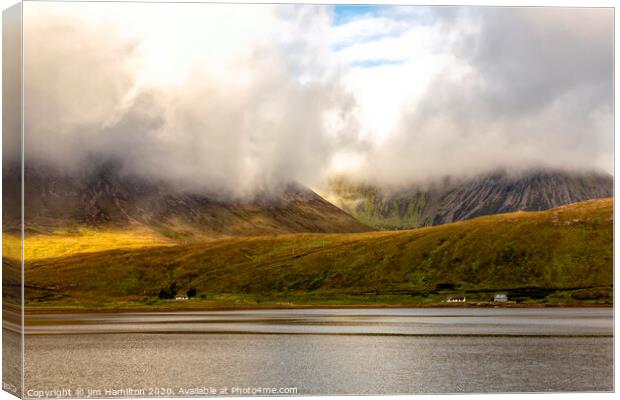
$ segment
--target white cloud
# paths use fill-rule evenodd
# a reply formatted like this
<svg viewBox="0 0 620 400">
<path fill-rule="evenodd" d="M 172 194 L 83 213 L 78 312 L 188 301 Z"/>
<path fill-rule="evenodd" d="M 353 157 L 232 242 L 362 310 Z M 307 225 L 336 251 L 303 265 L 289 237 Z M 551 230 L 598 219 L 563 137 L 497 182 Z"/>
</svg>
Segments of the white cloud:
<svg viewBox="0 0 620 400">
<path fill-rule="evenodd" d="M 359 114 L 362 130 L 361 135 L 372 141 L 381 141 L 394 130 L 404 110 L 415 107 L 430 85 L 439 76 L 461 76 L 468 71 L 468 65 L 457 58 L 453 53 L 453 48 L 460 35 L 475 29 L 467 19 L 448 28 L 436 23 L 417 24 L 413 21 L 419 18 L 419 13 L 411 13 L 411 7 L 397 8 L 404 11 L 405 16 L 387 9 L 382 17 L 370 17 L 353 21 L 333 28 L 331 39 L 338 61 L 350 67 L 343 79 L 347 87 L 355 95 L 359 108 Z"/>
<path fill-rule="evenodd" d="M 431 23 L 415 25 L 395 36 L 368 39 L 339 50 L 343 60 L 354 65 L 357 61 L 400 59 L 401 64 L 353 68 L 345 80 L 359 101 L 361 125 L 370 132 L 365 161 L 351 172 L 363 179 L 392 184 L 432 179 L 448 175 L 470 175 L 498 168 L 520 169 L 535 166 L 601 170 L 611 172 L 613 167 L 612 61 L 613 49 L 613 15 L 609 9 L 481 8 L 438 9 Z M 392 15 L 401 24 L 402 16 Z"/>
<path fill-rule="evenodd" d="M 175 181 L 180 185 L 234 195 L 246 195 L 260 189 L 268 189 L 292 180 L 313 183 L 320 177 L 342 135 L 352 130 L 350 112 L 352 101 L 342 88 L 328 64 L 320 64 L 327 45 L 312 35 L 329 27 L 329 14 L 324 7 L 239 6 L 196 4 L 135 4 L 131 7 L 101 3 L 28 3 L 26 17 L 26 148 L 30 160 L 39 159 L 69 168 L 81 168 L 94 157 L 119 161 L 128 172 Z M 169 30 L 163 29 L 171 21 L 177 21 Z"/>
<path fill-rule="evenodd" d="M 94 155 L 118 160 L 131 172 L 175 181 L 185 185 L 240 195 L 295 179 L 311 186 L 331 172 L 344 171 L 378 181 L 406 181 L 482 171 L 487 169 L 538 164 L 612 170 L 612 108 L 611 70 L 613 14 L 608 10 L 391 7 L 333 26 L 330 6 L 134 3 L 26 3 L 26 126 L 28 155 L 56 164 L 77 167 Z"/>
</svg>

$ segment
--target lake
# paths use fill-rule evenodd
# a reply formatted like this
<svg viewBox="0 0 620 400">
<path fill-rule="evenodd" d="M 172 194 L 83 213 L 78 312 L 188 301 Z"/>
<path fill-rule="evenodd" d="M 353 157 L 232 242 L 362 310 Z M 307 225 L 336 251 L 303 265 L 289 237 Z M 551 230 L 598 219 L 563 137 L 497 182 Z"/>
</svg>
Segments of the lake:
<svg viewBox="0 0 620 400">
<path fill-rule="evenodd" d="M 27 316 L 25 343 L 25 385 L 31 397 L 50 390 L 71 390 L 70 396 L 184 396 L 211 394 L 369 394 L 578 391 L 613 391 L 613 309 L 606 308 L 395 308 L 391 309 L 335 309 L 133 313 L 45 314 Z"/>
</svg>

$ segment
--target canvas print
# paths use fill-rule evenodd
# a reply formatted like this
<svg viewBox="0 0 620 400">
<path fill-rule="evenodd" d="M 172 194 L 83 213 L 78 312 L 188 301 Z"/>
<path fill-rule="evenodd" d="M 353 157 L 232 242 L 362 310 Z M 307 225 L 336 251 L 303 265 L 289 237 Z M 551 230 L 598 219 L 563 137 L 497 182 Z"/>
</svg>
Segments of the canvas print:
<svg viewBox="0 0 620 400">
<path fill-rule="evenodd" d="M 613 8 L 512 7 L 25 1 L 3 11 L 3 389 L 22 398 L 264 396 L 613 391 L 613 66 Z"/>
</svg>

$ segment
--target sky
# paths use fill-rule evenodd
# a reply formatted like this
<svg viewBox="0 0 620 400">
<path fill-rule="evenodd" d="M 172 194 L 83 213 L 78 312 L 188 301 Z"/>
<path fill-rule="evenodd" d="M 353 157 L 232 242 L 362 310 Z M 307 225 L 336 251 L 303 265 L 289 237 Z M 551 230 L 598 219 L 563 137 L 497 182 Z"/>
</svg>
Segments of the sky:
<svg viewBox="0 0 620 400">
<path fill-rule="evenodd" d="M 68 170 L 82 169 L 98 160 L 116 160 L 127 173 L 171 181 L 189 189 L 245 196 L 295 180 L 314 188 L 337 174 L 381 185 L 404 185 L 451 176 L 468 176 L 500 169 L 518 170 L 542 167 L 613 172 L 613 13 L 612 9 L 386 6 L 272 5 L 133 3 L 61 3 L 29 2 L 24 5 L 25 109 L 26 157 Z"/>
</svg>

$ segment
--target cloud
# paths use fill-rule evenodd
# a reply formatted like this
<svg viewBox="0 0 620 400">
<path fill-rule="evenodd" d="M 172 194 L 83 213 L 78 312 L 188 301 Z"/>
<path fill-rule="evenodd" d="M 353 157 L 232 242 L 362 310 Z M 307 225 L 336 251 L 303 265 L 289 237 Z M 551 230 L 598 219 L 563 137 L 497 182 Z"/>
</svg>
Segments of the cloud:
<svg viewBox="0 0 620 400">
<path fill-rule="evenodd" d="M 610 9 L 512 8 L 470 8 L 437 16 L 435 25 L 428 27 L 428 51 L 418 55 L 423 60 L 437 59 L 427 70 L 426 80 L 416 92 L 400 98 L 403 108 L 392 129 L 366 153 L 357 174 L 364 179 L 393 184 L 439 178 L 446 175 L 471 175 L 499 168 L 518 169 L 537 167 L 580 169 L 596 169 L 611 172 L 613 167 L 613 13 Z M 407 91 L 407 85 L 417 79 L 415 63 L 412 59 L 384 80 L 398 75 L 402 92 Z M 404 33 L 397 41 L 405 42 L 408 35 Z M 402 78 L 408 73 L 410 77 L 408 81 Z M 406 49 L 407 44 L 395 45 Z"/>
<path fill-rule="evenodd" d="M 126 111 L 125 98 L 131 89 L 135 78 L 131 64 L 136 61 L 136 42 L 119 40 L 102 28 L 92 26 L 75 18 L 47 18 L 36 16 L 34 20 L 26 18 L 24 44 L 24 121 L 26 158 L 44 159 L 55 164 L 71 164 L 93 150 L 91 143 L 100 139 L 102 130 Z M 32 5 L 28 5 L 24 8 L 27 13 Z"/>
<path fill-rule="evenodd" d="M 414 7 L 386 7 L 350 13 L 336 23 L 334 11 L 328 6 L 137 3 L 34 3 L 25 4 L 25 126 L 27 159 L 75 171 L 93 164 L 93 160 L 115 160 L 129 174 L 171 181 L 182 187 L 242 197 L 295 180 L 314 187 L 332 173 L 344 173 L 377 182 L 399 184 L 451 175 L 474 174 L 492 169 L 542 166 L 612 169 L 613 159 L 612 142 L 613 12 L 606 9 Z M 174 29 L 162 29 L 174 20 Z"/>
<path fill-rule="evenodd" d="M 340 86 L 337 74 L 319 64 L 323 48 L 313 35 L 329 26 L 329 11 L 322 7 L 235 6 L 218 8 L 175 4 L 188 24 L 199 23 L 171 34 L 167 42 L 161 38 L 156 21 L 168 21 L 169 13 L 158 14 L 146 5 L 138 10 L 125 9 L 121 22 L 106 12 L 110 6 L 84 6 L 70 11 L 57 5 L 40 7 L 29 4 L 29 16 L 26 20 L 26 147 L 28 160 L 49 163 L 70 170 L 81 169 L 97 160 L 115 160 L 127 173 L 171 181 L 183 187 L 235 196 L 244 196 L 294 181 L 312 184 L 320 178 L 334 150 L 347 134 L 355 131 L 351 112 L 353 100 Z M 163 65 L 162 71 L 152 65 L 140 66 L 145 60 L 162 59 L 159 52 L 150 52 L 154 42 L 171 51 L 170 57 L 189 57 Z M 147 21 L 139 35 L 118 30 L 136 10 Z M 176 45 L 187 48 L 184 41 L 203 46 L 201 52 L 186 54 L 176 53 Z M 164 79 L 171 73 L 185 74 L 184 79 Z M 202 12 L 200 19 L 190 15 Z"/>
<path fill-rule="evenodd" d="M 15 56 L 20 54 L 21 36 L 21 27 L 20 23 L 21 11 L 21 4 L 3 11 L 2 18 L 3 24 L 2 28 L 3 80 L 2 94 L 4 100 L 2 104 L 2 129 L 3 133 L 2 144 L 3 167 L 5 171 L 14 163 L 18 161 L 21 149 L 21 142 L 20 138 L 21 128 L 21 67 L 20 58 Z M 5 187 L 5 191 L 11 190 Z"/>
</svg>

